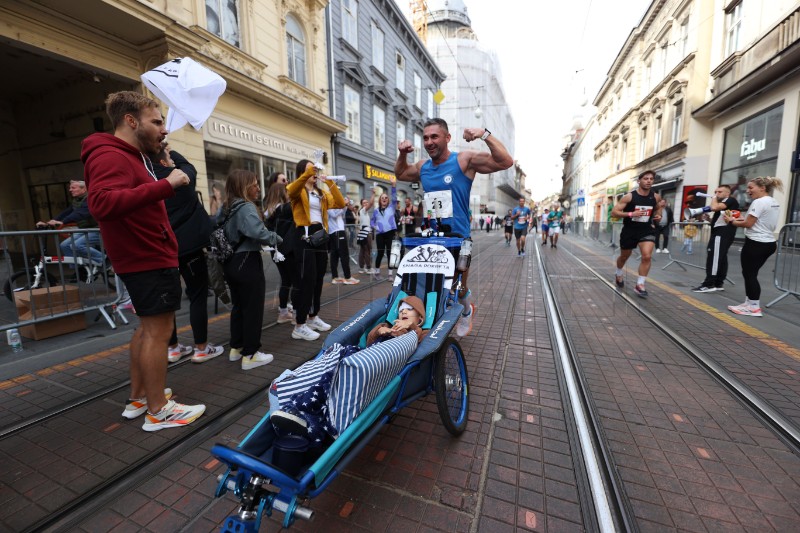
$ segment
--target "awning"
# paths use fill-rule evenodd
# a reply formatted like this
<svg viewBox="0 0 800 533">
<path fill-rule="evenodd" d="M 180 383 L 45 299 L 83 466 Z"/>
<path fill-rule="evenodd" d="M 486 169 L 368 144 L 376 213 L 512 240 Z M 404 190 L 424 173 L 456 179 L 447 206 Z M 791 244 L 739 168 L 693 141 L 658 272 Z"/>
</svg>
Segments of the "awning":
<svg viewBox="0 0 800 533">
<path fill-rule="evenodd" d="M 654 183 L 652 186 L 653 189 L 656 189 L 665 188 L 666 186 L 674 184 L 677 185 L 677 183 L 682 181 L 682 177 L 678 177 L 678 178 L 669 179 L 658 183 Z"/>
</svg>

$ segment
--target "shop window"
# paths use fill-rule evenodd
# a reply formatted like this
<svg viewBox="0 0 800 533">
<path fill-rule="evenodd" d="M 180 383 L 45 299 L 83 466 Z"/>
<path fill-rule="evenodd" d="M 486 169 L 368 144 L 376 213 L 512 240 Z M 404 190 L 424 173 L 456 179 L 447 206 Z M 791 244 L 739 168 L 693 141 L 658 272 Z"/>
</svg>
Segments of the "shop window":
<svg viewBox="0 0 800 533">
<path fill-rule="evenodd" d="M 356 0 L 342 0 L 342 36 L 353 48 L 358 49 L 358 16 L 358 4 Z"/>
<path fill-rule="evenodd" d="M 345 85 L 344 89 L 345 109 L 345 122 L 347 125 L 347 129 L 345 133 L 347 139 L 357 143 L 361 143 L 360 128 L 360 94 L 355 90 L 349 86 Z"/>
<path fill-rule="evenodd" d="M 306 85 L 306 78 L 305 39 L 304 33 L 300 25 L 292 15 L 286 15 L 286 37 L 288 68 L 288 76 L 294 81 L 304 86 Z"/>
<path fill-rule="evenodd" d="M 206 0 L 206 28 L 210 31 L 234 46 L 240 47 L 240 38 L 238 8 L 238 0 Z"/>
</svg>

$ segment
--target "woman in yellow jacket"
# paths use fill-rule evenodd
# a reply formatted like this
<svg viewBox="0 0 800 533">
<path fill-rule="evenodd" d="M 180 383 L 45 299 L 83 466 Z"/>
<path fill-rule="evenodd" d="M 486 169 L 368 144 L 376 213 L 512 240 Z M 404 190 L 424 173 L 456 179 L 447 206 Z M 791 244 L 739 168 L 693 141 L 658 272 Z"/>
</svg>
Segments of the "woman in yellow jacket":
<svg viewBox="0 0 800 533">
<path fill-rule="evenodd" d="M 339 209 L 345 207 L 345 200 L 335 182 L 317 174 L 317 170 L 309 160 L 303 159 L 297 163 L 296 173 L 299 177 L 287 186 L 296 228 L 295 254 L 296 266 L 295 272 L 298 303 L 296 307 L 296 325 L 292 333 L 292 338 L 312 341 L 320 337 L 318 331 L 328 331 L 332 327 L 320 319 L 318 315 L 324 278 L 327 268 L 328 254 L 328 242 L 316 248 L 307 239 L 316 232 L 323 229 L 327 232 L 327 209 Z"/>
</svg>

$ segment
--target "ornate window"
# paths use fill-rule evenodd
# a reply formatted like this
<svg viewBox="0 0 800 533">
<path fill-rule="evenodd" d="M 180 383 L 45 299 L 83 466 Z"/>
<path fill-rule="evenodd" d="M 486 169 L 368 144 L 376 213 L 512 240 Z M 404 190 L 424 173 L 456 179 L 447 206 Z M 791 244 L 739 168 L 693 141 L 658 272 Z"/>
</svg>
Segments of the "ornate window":
<svg viewBox="0 0 800 533">
<path fill-rule="evenodd" d="M 205 0 L 206 8 L 206 26 L 207 30 L 223 39 L 234 46 L 240 47 L 240 32 L 239 27 L 238 4 L 238 0 Z"/>
<path fill-rule="evenodd" d="M 734 6 L 728 8 L 725 15 L 726 41 L 725 53 L 726 57 L 734 53 L 739 49 L 740 41 L 740 36 L 742 21 L 742 16 L 743 0 Z"/>
<path fill-rule="evenodd" d="M 415 99 L 414 101 L 417 108 L 422 109 L 422 84 L 421 77 L 415 71 L 414 76 L 414 81 Z"/>
<path fill-rule="evenodd" d="M 357 143 L 361 143 L 360 128 L 360 93 L 348 85 L 344 85 L 345 114 L 345 122 L 347 125 L 347 129 L 345 133 L 347 139 Z"/>
<path fill-rule="evenodd" d="M 302 85 L 306 86 L 305 37 L 302 28 L 295 18 L 291 15 L 286 15 L 286 37 L 288 68 L 288 76 L 296 82 Z"/>
<path fill-rule="evenodd" d="M 401 121 L 397 121 L 396 128 L 396 142 L 399 146 L 399 143 L 406 139 L 406 124 Z"/>
<path fill-rule="evenodd" d="M 371 26 L 372 46 L 372 64 L 379 72 L 384 73 L 384 32 L 373 22 Z"/>
<path fill-rule="evenodd" d="M 357 0 L 342 0 L 342 37 L 351 45 L 356 49 L 358 49 L 358 22 L 357 24 L 358 5 Z"/>
<path fill-rule="evenodd" d="M 386 154 L 386 113 L 384 109 L 376 105 L 373 105 L 373 132 L 374 130 L 373 146 L 374 150 L 380 153 Z"/>
<path fill-rule="evenodd" d="M 673 109 L 672 134 L 671 135 L 671 144 L 674 145 L 681 141 L 682 133 L 682 121 L 683 109 L 682 100 L 680 100 L 675 102 Z"/>
<path fill-rule="evenodd" d="M 405 86 L 405 67 L 406 63 L 403 56 L 400 52 L 396 52 L 396 88 L 403 93 L 406 93 Z"/>
</svg>

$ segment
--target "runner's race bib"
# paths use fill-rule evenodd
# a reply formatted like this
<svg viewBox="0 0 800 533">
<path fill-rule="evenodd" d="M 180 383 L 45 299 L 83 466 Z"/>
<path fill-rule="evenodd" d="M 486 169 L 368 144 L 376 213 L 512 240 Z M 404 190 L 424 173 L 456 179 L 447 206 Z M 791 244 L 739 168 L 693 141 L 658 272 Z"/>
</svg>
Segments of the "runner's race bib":
<svg viewBox="0 0 800 533">
<path fill-rule="evenodd" d="M 425 192 L 424 197 L 426 211 L 430 212 L 434 217 L 443 218 L 451 218 L 453 215 L 453 209 L 452 194 L 450 190 L 443 190 L 445 191 Z"/>
<path fill-rule="evenodd" d="M 637 206 L 634 208 L 638 211 L 642 211 L 642 210 L 646 211 L 646 215 L 636 217 L 632 217 L 631 220 L 637 222 L 643 222 L 645 223 L 650 221 L 650 217 L 652 214 L 653 209 L 652 206 Z"/>
</svg>

